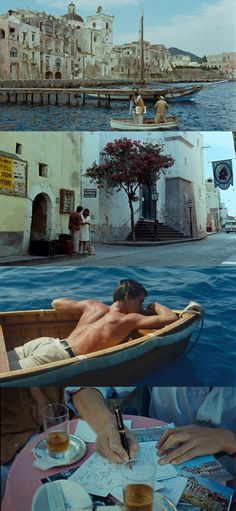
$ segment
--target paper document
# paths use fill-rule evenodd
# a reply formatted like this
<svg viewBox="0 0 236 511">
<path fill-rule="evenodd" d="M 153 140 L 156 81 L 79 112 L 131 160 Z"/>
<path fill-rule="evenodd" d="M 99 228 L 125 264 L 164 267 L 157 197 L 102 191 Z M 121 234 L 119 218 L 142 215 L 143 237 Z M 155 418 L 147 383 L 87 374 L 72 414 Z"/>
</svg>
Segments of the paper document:
<svg viewBox="0 0 236 511">
<path fill-rule="evenodd" d="M 159 441 L 159 440 L 164 432 L 168 429 L 173 428 L 175 427 L 174 423 L 171 423 L 163 426 L 159 426 L 148 428 L 142 428 L 132 429 L 131 431 L 135 437 L 137 441 L 138 442 Z"/>
<path fill-rule="evenodd" d="M 87 492 L 103 496 L 111 494 L 121 501 L 122 501 L 123 497 L 120 469 L 121 465 L 112 462 L 102 457 L 96 453 L 95 453 L 79 467 L 69 479 L 77 482 L 83 486 Z M 141 444 L 137 456 L 145 460 L 150 461 L 156 466 L 156 483 L 155 488 L 157 491 L 162 485 L 161 480 L 176 477 L 177 473 L 174 467 L 169 464 L 161 466 L 158 462 L 159 457 L 156 455 L 155 442 L 146 442 Z"/>
<path fill-rule="evenodd" d="M 96 434 L 88 424 L 87 422 L 81 419 L 79 419 L 74 434 L 78 436 L 83 440 L 87 442 L 95 443 L 96 439 Z M 129 428 L 131 428 L 131 420 L 124 420 L 124 425 Z"/>
</svg>

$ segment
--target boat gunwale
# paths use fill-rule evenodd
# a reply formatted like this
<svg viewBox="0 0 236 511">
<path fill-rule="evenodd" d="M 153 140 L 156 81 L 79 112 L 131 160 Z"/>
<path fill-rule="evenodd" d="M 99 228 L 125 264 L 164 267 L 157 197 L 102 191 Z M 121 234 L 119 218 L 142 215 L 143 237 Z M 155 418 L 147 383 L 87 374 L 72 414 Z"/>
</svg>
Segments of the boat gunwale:
<svg viewBox="0 0 236 511">
<path fill-rule="evenodd" d="M 84 355 L 79 355 L 73 358 L 53 362 L 48 364 L 44 364 L 26 369 L 20 369 L 12 371 L 2 372 L 0 375 L 0 383 L 4 383 L 13 378 L 17 381 L 23 377 L 29 377 L 32 375 L 41 375 L 45 374 L 51 370 L 65 367 L 69 365 L 73 365 L 84 360 L 93 360 L 102 357 L 106 357 L 114 353 L 121 351 L 127 351 L 132 348 L 152 340 L 156 337 L 158 339 L 156 340 L 165 338 L 168 334 L 182 331 L 184 327 L 189 326 L 200 319 L 202 315 L 201 313 L 194 311 L 186 311 L 183 317 L 180 317 L 177 321 L 158 330 L 153 329 L 146 334 L 137 339 L 130 340 L 112 347 Z M 46 316 L 52 313 L 56 315 L 63 315 L 65 318 L 65 313 L 59 313 L 51 309 L 42 309 L 38 310 L 5 312 L 0 313 L 0 316 L 19 315 L 32 315 L 36 313 L 42 314 Z M 174 310 L 177 314 L 181 314 L 184 310 Z M 164 348 L 163 345 L 157 344 L 156 349 Z M 180 343 L 180 341 L 171 343 L 171 345 Z"/>
</svg>

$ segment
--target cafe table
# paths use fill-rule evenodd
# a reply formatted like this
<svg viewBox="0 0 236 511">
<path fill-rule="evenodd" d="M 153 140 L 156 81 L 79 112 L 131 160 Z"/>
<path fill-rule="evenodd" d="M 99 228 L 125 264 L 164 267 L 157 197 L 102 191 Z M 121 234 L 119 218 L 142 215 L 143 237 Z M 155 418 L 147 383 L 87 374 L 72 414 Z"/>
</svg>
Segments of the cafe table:
<svg viewBox="0 0 236 511">
<path fill-rule="evenodd" d="M 86 443 L 87 450 L 85 456 L 79 461 L 71 465 L 56 467 L 46 470 L 42 470 L 33 466 L 34 456 L 32 450 L 44 434 L 41 434 L 26 445 L 17 456 L 13 463 L 9 473 L 4 498 L 1 509 L 1 511 L 31 511 L 32 502 L 33 496 L 39 486 L 42 484 L 41 479 L 53 475 L 71 468 L 78 467 L 86 461 L 86 459 L 94 453 L 94 443 Z M 163 422 L 158 420 L 145 417 L 135 416 L 130 416 L 126 415 L 124 419 L 131 419 L 131 428 L 143 428 L 163 425 Z M 70 433 L 74 434 L 78 419 L 74 419 L 70 421 Z"/>
</svg>

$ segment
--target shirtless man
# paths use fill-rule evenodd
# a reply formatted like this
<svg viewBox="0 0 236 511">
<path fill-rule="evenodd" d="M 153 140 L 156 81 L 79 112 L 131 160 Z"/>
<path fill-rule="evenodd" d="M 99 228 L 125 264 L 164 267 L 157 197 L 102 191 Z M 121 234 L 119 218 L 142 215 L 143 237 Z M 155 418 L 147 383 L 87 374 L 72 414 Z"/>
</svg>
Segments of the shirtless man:
<svg viewBox="0 0 236 511">
<path fill-rule="evenodd" d="M 93 352 L 116 345 L 127 339 L 130 334 L 140 328 L 160 328 L 177 320 L 176 314 L 166 307 L 157 303 L 151 303 L 143 310 L 143 303 L 147 293 L 144 287 L 134 280 L 124 279 L 116 286 L 113 296 L 113 304 L 109 306 L 98 301 L 94 300 L 77 301 L 65 298 L 55 299 L 52 303 L 53 308 L 59 312 L 69 312 L 77 315 L 79 320 L 76 327 L 66 339 L 62 340 L 50 338 L 41 338 L 28 342 L 24 345 L 16 348 L 12 352 L 8 352 L 9 363 L 11 369 L 26 368 Z"/>
</svg>

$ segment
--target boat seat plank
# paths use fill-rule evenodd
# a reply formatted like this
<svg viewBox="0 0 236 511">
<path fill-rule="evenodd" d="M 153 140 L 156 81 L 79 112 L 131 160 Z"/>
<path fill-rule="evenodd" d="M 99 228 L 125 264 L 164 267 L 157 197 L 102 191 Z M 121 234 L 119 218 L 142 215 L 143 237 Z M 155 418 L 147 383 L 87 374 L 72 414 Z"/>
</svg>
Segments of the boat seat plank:
<svg viewBox="0 0 236 511">
<path fill-rule="evenodd" d="M 3 333 L 2 327 L 0 324 L 0 373 L 2 373 L 10 370 L 9 368 L 9 364 L 8 360 L 7 353 L 4 336 Z"/>
</svg>

